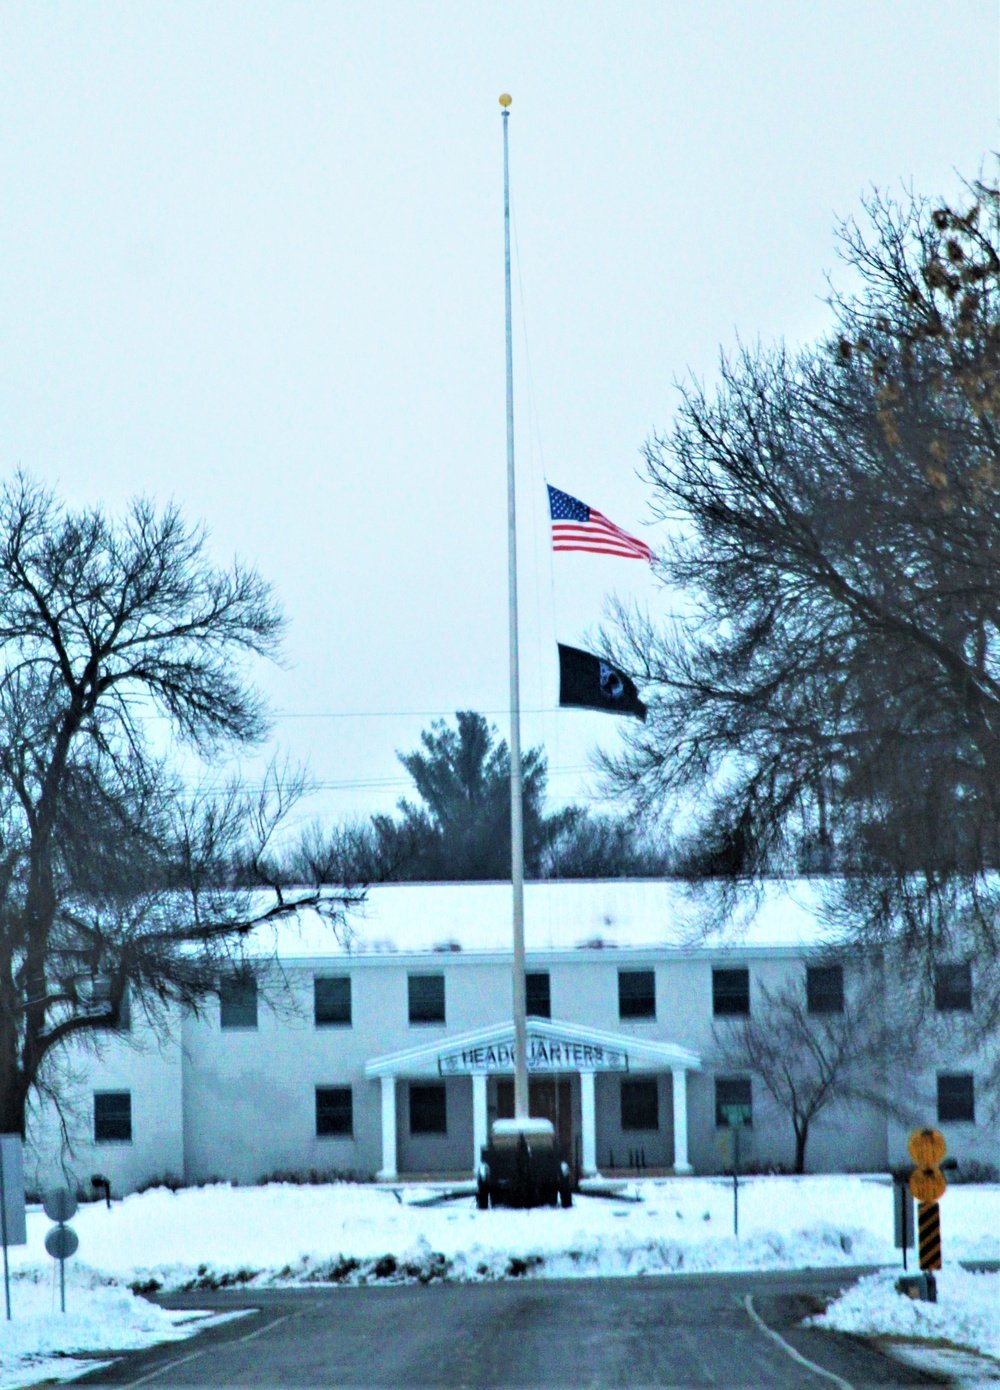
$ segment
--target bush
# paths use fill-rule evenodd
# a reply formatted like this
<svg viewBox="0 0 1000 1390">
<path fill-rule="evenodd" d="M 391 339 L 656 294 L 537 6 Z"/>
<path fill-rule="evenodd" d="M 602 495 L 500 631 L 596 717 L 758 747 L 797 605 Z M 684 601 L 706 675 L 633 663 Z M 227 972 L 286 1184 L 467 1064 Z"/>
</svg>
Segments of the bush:
<svg viewBox="0 0 1000 1390">
<path fill-rule="evenodd" d="M 260 1185 L 277 1183 L 299 1185 L 325 1185 L 335 1183 L 370 1183 L 375 1181 L 374 1173 L 351 1170 L 342 1170 L 334 1168 L 323 1170 L 311 1169 L 279 1169 L 266 1173 L 259 1178 Z"/>
<path fill-rule="evenodd" d="M 188 1184 L 181 1178 L 168 1171 L 161 1175 L 154 1175 L 137 1186 L 134 1190 L 137 1194 L 158 1188 L 165 1188 L 173 1192 L 193 1184 Z M 104 1200 L 102 1193 L 98 1200 Z"/>
<path fill-rule="evenodd" d="M 960 1163 L 958 1168 L 947 1172 L 946 1177 L 949 1185 L 955 1185 L 979 1183 L 995 1183 L 1000 1181 L 1000 1168 L 994 1163 L 971 1159 Z"/>
</svg>

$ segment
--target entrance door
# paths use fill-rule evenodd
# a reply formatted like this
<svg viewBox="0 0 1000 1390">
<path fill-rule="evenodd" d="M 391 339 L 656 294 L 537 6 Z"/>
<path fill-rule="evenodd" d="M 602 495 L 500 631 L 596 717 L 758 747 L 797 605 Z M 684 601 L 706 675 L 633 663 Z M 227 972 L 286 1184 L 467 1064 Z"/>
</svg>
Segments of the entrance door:
<svg viewBox="0 0 1000 1390">
<path fill-rule="evenodd" d="M 531 1117 L 548 1119 L 553 1125 L 565 1158 L 570 1162 L 573 1150 L 572 1099 L 571 1083 L 569 1078 L 529 1078 L 529 1113 Z M 497 1118 L 514 1118 L 514 1083 L 512 1079 L 497 1078 Z"/>
</svg>

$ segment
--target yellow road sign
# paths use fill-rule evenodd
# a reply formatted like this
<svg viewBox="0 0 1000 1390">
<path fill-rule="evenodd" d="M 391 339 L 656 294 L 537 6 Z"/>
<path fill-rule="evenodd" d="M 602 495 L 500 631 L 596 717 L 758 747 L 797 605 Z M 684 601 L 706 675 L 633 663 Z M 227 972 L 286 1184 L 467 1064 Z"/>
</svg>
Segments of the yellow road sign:
<svg viewBox="0 0 1000 1390">
<path fill-rule="evenodd" d="M 914 1171 L 909 1180 L 909 1188 L 915 1199 L 921 1204 L 936 1203 L 944 1193 L 947 1185 L 944 1177 L 940 1169 L 935 1166 L 918 1168 Z"/>
<path fill-rule="evenodd" d="M 913 1162 L 920 1168 L 929 1168 L 936 1167 L 946 1155 L 946 1145 L 944 1137 L 937 1129 L 926 1127 L 915 1131 L 909 1136 L 908 1151 Z"/>
</svg>

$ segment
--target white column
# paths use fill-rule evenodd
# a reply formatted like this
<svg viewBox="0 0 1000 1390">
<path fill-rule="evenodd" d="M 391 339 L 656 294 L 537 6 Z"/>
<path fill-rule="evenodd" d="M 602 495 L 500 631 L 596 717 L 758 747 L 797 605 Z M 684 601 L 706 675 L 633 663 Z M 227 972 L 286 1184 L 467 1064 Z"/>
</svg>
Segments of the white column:
<svg viewBox="0 0 1000 1390">
<path fill-rule="evenodd" d="M 580 1071 L 581 1108 L 582 1176 L 597 1176 L 596 1142 L 595 1089 L 595 1073 Z"/>
<path fill-rule="evenodd" d="M 687 1070 L 682 1068 L 677 1068 L 672 1071 L 673 1087 L 673 1107 L 674 1173 L 678 1175 L 689 1175 L 694 1171 L 688 1160 Z"/>
<path fill-rule="evenodd" d="M 381 1082 L 382 1163 L 382 1167 L 376 1176 L 380 1179 L 395 1179 L 397 1175 L 396 1091 L 396 1077 L 389 1075 L 382 1075 Z"/>
<path fill-rule="evenodd" d="M 487 1121 L 487 1075 L 474 1073 L 472 1077 L 473 1097 L 473 1132 L 474 1142 L 473 1171 L 476 1171 L 481 1160 L 481 1149 L 488 1142 Z"/>
</svg>

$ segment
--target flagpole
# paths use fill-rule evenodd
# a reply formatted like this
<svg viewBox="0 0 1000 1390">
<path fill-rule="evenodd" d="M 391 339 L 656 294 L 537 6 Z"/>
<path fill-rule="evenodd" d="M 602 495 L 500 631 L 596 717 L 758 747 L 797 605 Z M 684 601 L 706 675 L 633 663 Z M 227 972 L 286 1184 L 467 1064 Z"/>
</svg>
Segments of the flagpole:
<svg viewBox="0 0 1000 1390">
<path fill-rule="evenodd" d="M 511 871 L 513 904 L 513 1010 L 515 1053 L 515 1119 L 526 1119 L 529 1114 L 528 1095 L 523 873 L 524 869 L 522 772 L 519 718 L 519 674 L 513 400 L 510 226 L 508 121 L 511 98 L 505 94 L 500 97 L 503 123 L 505 275 L 506 383 L 509 628 L 510 668 Z"/>
</svg>

